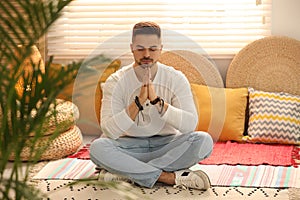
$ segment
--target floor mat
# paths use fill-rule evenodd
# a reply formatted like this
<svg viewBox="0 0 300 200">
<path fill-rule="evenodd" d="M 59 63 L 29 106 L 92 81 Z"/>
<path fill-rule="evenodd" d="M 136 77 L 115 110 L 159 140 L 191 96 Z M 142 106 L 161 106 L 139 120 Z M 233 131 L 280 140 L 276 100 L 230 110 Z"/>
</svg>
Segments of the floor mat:
<svg viewBox="0 0 300 200">
<path fill-rule="evenodd" d="M 300 183 L 300 175 L 299 171 L 300 169 L 292 167 L 287 167 L 277 166 L 279 167 L 265 165 L 253 166 L 243 166 L 239 165 L 235 166 L 225 165 L 201 165 L 197 164 L 190 169 L 195 170 L 200 169 L 208 174 L 211 180 L 211 184 L 215 186 L 240 186 L 263 187 L 271 187 L 275 188 L 290 187 L 299 187 Z M 97 179 L 97 172 L 94 164 L 89 160 L 85 160 L 73 158 L 68 158 L 59 160 L 48 163 L 44 168 L 33 177 L 35 179 L 61 179 L 72 180 L 89 178 L 90 179 Z"/>
<path fill-rule="evenodd" d="M 235 165 L 237 166 L 225 165 L 195 165 L 190 169 L 195 170 L 200 169 L 207 173 L 211 180 L 212 185 L 217 186 L 234 186 L 257 187 L 284 188 L 291 187 L 300 187 L 300 169 L 291 166 L 289 167 L 263 165 L 255 166 Z"/>
<path fill-rule="evenodd" d="M 214 145 L 213 151 L 211 155 L 206 159 L 199 163 L 202 164 L 224 164 L 235 165 L 239 164 L 242 165 L 261 165 L 263 164 L 279 166 L 295 166 L 298 164 L 294 161 L 295 157 L 295 153 L 298 148 L 292 145 L 272 144 L 258 144 L 240 143 L 228 141 L 229 142 L 219 142 Z"/>
<path fill-rule="evenodd" d="M 278 166 L 293 166 L 297 167 L 300 163 L 300 147 L 295 146 L 291 145 L 273 144 L 260 144 L 240 143 L 228 141 L 226 142 L 219 142 L 215 143 L 213 151 L 211 155 L 206 159 L 199 163 L 211 165 L 215 164 L 242 165 L 260 165 L 264 164 Z M 90 144 L 87 144 L 74 154 L 69 156 L 69 158 L 90 159 L 89 150 Z"/>
<path fill-rule="evenodd" d="M 153 188 L 149 189 L 140 187 L 133 185 L 129 193 L 133 199 L 141 199 L 148 200 L 146 199 L 161 200 L 184 200 L 199 199 L 203 200 L 226 199 L 234 200 L 249 199 L 262 200 L 269 199 L 289 199 L 289 194 L 288 189 L 253 188 L 241 187 L 212 187 L 206 191 L 192 190 L 194 189 L 183 190 L 179 188 L 173 188 L 173 187 L 160 184 L 156 184 Z M 38 188 L 43 192 L 51 199 L 79 200 L 84 199 L 88 199 L 122 200 L 127 199 L 118 191 L 116 191 L 108 187 L 95 185 L 90 183 L 81 183 L 76 185 L 68 186 L 73 181 L 53 180 L 45 180 L 40 182 Z"/>
<path fill-rule="evenodd" d="M 52 161 L 45 165 L 33 178 L 34 179 L 57 179 L 74 180 L 85 179 L 87 178 L 92 179 L 96 179 L 98 175 L 97 173 L 96 166 L 91 160 L 85 160 L 73 158 L 64 158 L 66 159 L 55 160 L 57 161 Z"/>
</svg>

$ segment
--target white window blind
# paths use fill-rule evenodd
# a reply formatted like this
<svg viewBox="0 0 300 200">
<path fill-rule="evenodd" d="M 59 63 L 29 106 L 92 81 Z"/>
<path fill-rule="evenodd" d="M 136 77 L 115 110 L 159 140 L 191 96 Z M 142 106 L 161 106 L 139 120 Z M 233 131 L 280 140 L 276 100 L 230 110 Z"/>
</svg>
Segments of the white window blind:
<svg viewBox="0 0 300 200">
<path fill-rule="evenodd" d="M 98 52 L 100 54 L 103 49 L 109 49 L 118 53 L 118 48 L 126 48 L 129 52 L 129 44 L 131 40 L 131 31 L 134 24 L 140 21 L 153 21 L 158 23 L 161 27 L 163 31 L 163 38 L 164 48 L 169 50 L 174 49 L 187 49 L 198 52 L 201 48 L 211 56 L 226 56 L 235 54 L 248 43 L 271 34 L 271 0 L 200 0 L 196 1 L 192 0 L 186 0 L 182 1 L 174 0 L 156 0 L 146 1 L 134 0 L 130 1 L 126 0 L 112 0 L 108 1 L 90 0 L 75 0 L 65 8 L 62 17 L 58 19 L 47 35 L 47 45 L 48 55 L 54 55 L 55 61 L 62 62 L 77 59 L 84 59 L 94 51 L 97 47 L 102 46 Z"/>
</svg>

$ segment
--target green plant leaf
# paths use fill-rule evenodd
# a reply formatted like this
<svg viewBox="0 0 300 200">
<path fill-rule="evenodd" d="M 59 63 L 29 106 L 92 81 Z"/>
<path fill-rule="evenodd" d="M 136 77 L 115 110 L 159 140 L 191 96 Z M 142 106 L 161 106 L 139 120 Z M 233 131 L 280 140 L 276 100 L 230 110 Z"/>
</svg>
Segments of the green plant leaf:
<svg viewBox="0 0 300 200">
<path fill-rule="evenodd" d="M 12 1 L 0 1 L 0 60 L 0 156 L 0 197 L 3 199 L 39 199 L 39 192 L 26 184 L 27 174 L 20 173 L 20 167 L 24 166 L 22 158 L 22 152 L 25 147 L 29 147 L 31 164 L 35 164 L 48 146 L 37 149 L 36 144 L 43 135 L 43 124 L 47 123 L 47 119 L 51 117 L 56 117 L 55 112 L 49 113 L 55 103 L 56 97 L 62 89 L 68 85 L 75 77 L 76 72 L 82 63 L 72 63 L 62 70 L 52 76 L 48 76 L 41 68 L 41 60 L 37 63 L 31 60 L 25 66 L 32 69 L 28 72 L 24 71 L 24 63 L 32 53 L 31 47 L 38 43 L 39 39 L 44 35 L 52 24 L 60 17 L 60 13 L 65 6 L 69 4 L 72 0 L 14 0 Z M 49 143 L 60 134 L 57 130 L 49 140 Z M 21 80 L 22 84 L 19 88 L 22 94 L 20 95 L 16 89 Z M 9 164 L 11 169 L 8 174 L 4 175 Z M 34 137 L 28 139 L 34 131 Z M 52 64 L 52 57 L 50 60 L 48 65 Z M 27 168 L 30 165 L 26 163 Z M 18 45 L 22 45 L 21 49 Z M 10 194 L 14 194 L 13 198 Z"/>
</svg>

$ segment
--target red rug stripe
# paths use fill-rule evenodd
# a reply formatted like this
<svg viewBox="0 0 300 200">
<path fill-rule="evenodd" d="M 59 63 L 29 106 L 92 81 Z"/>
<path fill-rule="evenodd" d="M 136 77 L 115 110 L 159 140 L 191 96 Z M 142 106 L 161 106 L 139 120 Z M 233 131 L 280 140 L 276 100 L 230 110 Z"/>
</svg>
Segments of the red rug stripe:
<svg viewBox="0 0 300 200">
<path fill-rule="evenodd" d="M 233 142 L 227 141 L 229 142 L 217 142 L 214 146 L 211 156 L 200 162 L 200 164 L 213 165 L 227 164 L 230 165 L 260 165 L 264 164 L 278 166 L 292 166 L 297 167 L 300 163 L 300 147 L 295 146 L 291 145 L 271 144 L 259 144 L 241 143 Z M 74 154 L 69 156 L 69 158 L 74 158 L 90 160 L 90 151 L 89 153 L 90 143 L 81 148 L 78 152 Z"/>
<path fill-rule="evenodd" d="M 297 163 L 295 159 L 299 158 L 299 149 L 292 145 L 272 144 L 259 144 L 241 143 L 233 142 L 227 141 L 229 142 L 217 142 L 214 146 L 211 156 L 204 160 L 199 163 L 202 164 L 217 165 L 221 164 L 236 165 L 238 164 L 243 165 L 260 165 L 264 164 L 278 166 L 297 166 Z"/>
</svg>

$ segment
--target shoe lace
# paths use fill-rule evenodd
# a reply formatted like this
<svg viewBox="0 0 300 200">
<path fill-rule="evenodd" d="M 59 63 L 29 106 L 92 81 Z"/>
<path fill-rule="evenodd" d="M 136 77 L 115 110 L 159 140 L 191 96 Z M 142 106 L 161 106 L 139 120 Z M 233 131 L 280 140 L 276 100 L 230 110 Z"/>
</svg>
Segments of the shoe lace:
<svg viewBox="0 0 300 200">
<path fill-rule="evenodd" d="M 192 177 L 179 177 L 176 182 L 176 184 L 172 187 L 177 188 L 181 188 L 185 190 L 189 189 L 190 188 L 197 188 L 201 187 L 197 181 L 198 180 L 192 179 L 190 178 Z"/>
<path fill-rule="evenodd" d="M 175 188 L 180 188 L 186 190 L 190 188 L 194 188 L 196 185 L 196 183 L 195 182 L 190 180 L 185 177 L 180 177 L 177 181 L 177 183 L 172 187 Z"/>
<path fill-rule="evenodd" d="M 187 190 L 190 188 L 182 184 L 176 184 L 172 187 L 175 189 L 179 188 L 180 189 Z"/>
<path fill-rule="evenodd" d="M 105 171 L 101 173 L 100 172 L 98 180 L 104 180 L 105 182 L 118 181 L 131 183 L 135 183 L 133 181 L 128 178 L 115 174 Z"/>
<path fill-rule="evenodd" d="M 101 180 L 101 179 L 105 181 L 118 181 L 122 179 L 123 178 L 119 176 L 106 171 L 101 171 L 99 175 L 99 179 Z"/>
</svg>

